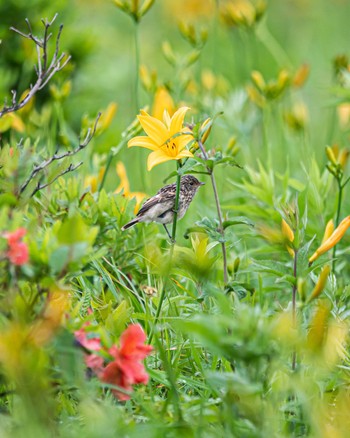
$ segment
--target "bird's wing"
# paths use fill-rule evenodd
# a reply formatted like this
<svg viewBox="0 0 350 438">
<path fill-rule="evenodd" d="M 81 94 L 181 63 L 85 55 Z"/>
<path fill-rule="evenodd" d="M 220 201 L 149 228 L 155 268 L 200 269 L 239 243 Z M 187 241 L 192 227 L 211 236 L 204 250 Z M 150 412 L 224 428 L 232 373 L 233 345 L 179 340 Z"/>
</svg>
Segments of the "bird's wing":
<svg viewBox="0 0 350 438">
<path fill-rule="evenodd" d="M 155 205 L 160 203 L 164 204 L 164 212 L 168 210 L 174 206 L 175 202 L 176 186 L 173 184 L 166 186 L 159 190 L 157 194 L 151 198 L 147 199 L 139 211 L 138 210 L 137 216 L 142 215 Z"/>
</svg>

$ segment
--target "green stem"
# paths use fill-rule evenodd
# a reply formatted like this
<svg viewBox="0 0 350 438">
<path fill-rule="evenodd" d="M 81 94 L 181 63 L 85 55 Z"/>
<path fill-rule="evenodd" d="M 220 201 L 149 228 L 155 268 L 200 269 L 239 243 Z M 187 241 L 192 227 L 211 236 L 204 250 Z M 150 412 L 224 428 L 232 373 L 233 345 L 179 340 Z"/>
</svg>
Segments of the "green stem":
<svg viewBox="0 0 350 438">
<path fill-rule="evenodd" d="M 134 23 L 134 33 L 135 55 L 135 66 L 136 70 L 135 75 L 135 96 L 136 112 L 137 114 L 140 108 L 139 89 L 139 78 L 140 58 L 140 54 L 139 33 L 139 22 L 135 18 Z"/>
<path fill-rule="evenodd" d="M 223 220 L 222 213 L 217 190 L 216 181 L 213 172 L 211 172 L 210 176 L 213 189 L 216 206 L 218 216 L 219 224 L 219 231 L 222 236 L 223 240 L 224 239 L 224 235 Z M 221 242 L 221 246 L 223 258 L 224 281 L 226 285 L 228 281 L 227 266 L 227 255 L 225 242 Z"/>
<path fill-rule="evenodd" d="M 181 408 L 180 399 L 179 393 L 177 387 L 176 375 L 170 360 L 167 357 L 166 353 L 162 344 L 159 338 L 155 336 L 155 345 L 158 352 L 163 363 L 164 369 L 166 373 L 168 378 L 169 384 L 172 394 L 173 404 L 177 419 L 180 424 L 183 422 L 183 417 Z"/>
<path fill-rule="evenodd" d="M 263 118 L 262 123 L 263 121 L 263 139 L 266 152 L 267 159 L 267 163 L 269 168 L 273 168 L 272 164 L 272 160 L 271 143 L 269 136 L 269 131 L 271 116 L 271 109 L 268 102 L 267 102 L 267 106 L 262 109 Z"/>
<path fill-rule="evenodd" d="M 111 165 L 114 154 L 111 152 L 109 152 L 106 163 L 105 170 L 103 174 L 103 176 L 100 184 L 98 188 L 98 192 L 99 192 L 103 189 L 106 179 L 107 174 Z"/>
<path fill-rule="evenodd" d="M 292 294 L 292 314 L 293 328 L 295 331 L 296 327 L 296 302 L 297 282 L 297 267 L 298 255 L 298 251 L 296 248 L 294 251 L 293 277 L 294 275 L 295 280 L 295 284 L 293 285 Z M 295 348 L 292 355 L 292 370 L 295 371 L 296 367 L 296 353 Z"/>
<path fill-rule="evenodd" d="M 173 247 L 176 241 L 176 236 L 177 220 L 179 204 L 180 188 L 181 180 L 181 176 L 178 172 L 177 176 L 176 187 L 176 195 L 175 199 L 174 212 L 172 230 L 172 245 Z M 178 161 L 177 163 L 178 171 L 181 166 L 181 163 Z"/>
<path fill-rule="evenodd" d="M 341 181 L 341 177 L 339 178 L 337 178 L 338 188 L 338 193 L 337 208 L 337 212 L 336 219 L 335 228 L 338 227 L 340 220 L 340 216 L 342 200 L 343 191 L 344 185 L 342 185 Z M 336 271 L 335 270 L 335 264 L 336 248 L 336 244 L 333 248 L 333 252 L 332 257 L 333 261 L 332 262 L 332 272 Z"/>
<path fill-rule="evenodd" d="M 219 228 L 218 230 L 222 237 L 223 241 L 221 242 L 221 246 L 223 258 L 224 282 L 226 285 L 228 281 L 227 266 L 227 255 L 226 246 L 224 241 L 225 235 L 225 231 L 223 225 L 223 217 L 218 193 L 217 188 L 215 177 L 212 168 L 207 167 L 208 172 L 209 172 L 213 189 L 216 206 L 219 224 Z M 203 155 L 205 160 L 208 160 L 208 156 L 203 144 L 201 140 L 198 139 L 198 144 L 201 151 Z"/>
<path fill-rule="evenodd" d="M 154 321 L 153 328 L 150 334 L 148 342 L 151 343 L 154 334 L 154 330 L 159 320 L 159 318 L 165 297 L 165 292 L 167 283 L 169 279 L 169 275 L 172 263 L 174 248 L 176 241 L 176 237 L 177 219 L 179 203 L 180 190 L 181 176 L 179 171 L 177 175 L 176 190 L 176 194 L 175 201 L 173 222 L 172 231 L 172 235 L 170 251 L 169 256 L 168 267 L 164 276 L 166 279 L 161 292 L 159 302 L 157 307 Z M 177 161 L 178 171 L 181 166 L 181 162 Z"/>
<path fill-rule="evenodd" d="M 275 60 L 278 65 L 282 65 L 288 68 L 288 69 L 292 69 L 293 66 L 287 54 L 283 48 L 271 33 L 263 21 L 256 29 L 256 35 L 260 41 L 266 48 Z"/>
</svg>

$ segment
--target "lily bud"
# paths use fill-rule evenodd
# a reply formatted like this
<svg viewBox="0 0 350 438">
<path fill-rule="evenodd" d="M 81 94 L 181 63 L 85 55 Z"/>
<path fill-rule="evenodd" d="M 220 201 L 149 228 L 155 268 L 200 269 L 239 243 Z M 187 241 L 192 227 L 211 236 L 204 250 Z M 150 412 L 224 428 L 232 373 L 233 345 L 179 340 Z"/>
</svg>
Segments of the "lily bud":
<svg viewBox="0 0 350 438">
<path fill-rule="evenodd" d="M 319 277 L 317 282 L 308 300 L 308 302 L 318 297 L 324 289 L 327 282 L 328 276 L 330 272 L 331 269 L 329 265 L 326 265 L 322 270 Z"/>
<path fill-rule="evenodd" d="M 287 223 L 283 218 L 282 221 L 281 226 L 283 235 L 291 242 L 295 241 L 294 240 L 294 233 L 290 226 Z"/>
<path fill-rule="evenodd" d="M 326 149 L 326 155 L 328 159 L 331 163 L 335 165 L 337 164 L 337 160 L 333 150 L 331 147 L 327 146 Z"/>
<path fill-rule="evenodd" d="M 209 118 L 207 118 L 202 124 L 200 128 L 200 133 L 202 133 L 201 138 L 201 143 L 204 144 L 209 136 L 209 135 L 211 131 L 212 124 L 212 120 Z"/>
<path fill-rule="evenodd" d="M 334 224 L 333 219 L 330 219 L 327 223 L 324 234 L 321 244 L 322 242 L 322 244 L 330 237 L 334 230 Z"/>
<path fill-rule="evenodd" d="M 350 225 L 350 215 L 343 219 L 342 221 L 327 240 L 323 243 L 321 245 L 309 259 L 309 264 L 313 263 L 317 258 L 332 248 L 339 242 L 346 232 Z"/>
</svg>

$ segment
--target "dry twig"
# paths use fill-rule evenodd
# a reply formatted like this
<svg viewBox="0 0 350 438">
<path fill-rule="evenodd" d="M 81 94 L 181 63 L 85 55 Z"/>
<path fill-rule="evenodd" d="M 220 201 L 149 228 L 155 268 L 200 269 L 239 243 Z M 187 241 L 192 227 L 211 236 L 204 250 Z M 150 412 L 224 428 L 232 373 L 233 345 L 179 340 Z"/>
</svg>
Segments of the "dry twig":
<svg viewBox="0 0 350 438">
<path fill-rule="evenodd" d="M 83 141 L 73 150 L 64 152 L 60 154 L 57 152 L 52 156 L 36 166 L 34 168 L 26 180 L 21 186 L 19 190 L 19 196 L 23 193 L 31 181 L 36 177 L 38 173 L 46 168 L 51 165 L 54 161 L 58 161 L 76 154 L 86 147 L 89 144 L 96 132 L 98 122 L 101 116 L 101 113 L 98 113 L 93 128 L 89 128 L 85 137 Z M 50 185 L 60 177 L 67 173 L 75 170 L 83 164 L 82 161 L 76 165 L 70 164 L 67 169 L 66 169 L 58 175 L 51 181 L 42 185 L 39 180 L 31 196 L 34 196 L 37 192 L 46 187 Z"/>
<path fill-rule="evenodd" d="M 21 100 L 17 100 L 17 94 L 16 90 L 11 90 L 12 98 L 12 102 L 10 106 L 5 102 L 4 106 L 0 111 L 0 118 L 6 114 L 17 111 L 25 106 L 37 92 L 46 86 L 55 73 L 63 69 L 69 61 L 71 57 L 66 55 L 63 51 L 60 55 L 60 39 L 63 27 L 61 23 L 56 39 L 55 50 L 50 61 L 49 62 L 48 43 L 53 34 L 49 31 L 57 17 L 57 13 L 51 21 L 42 19 L 42 23 L 44 27 L 44 31 L 42 39 L 34 35 L 33 36 L 31 25 L 28 19 L 25 20 L 29 30 L 28 34 L 24 33 L 17 29 L 12 27 L 10 29 L 25 38 L 33 41 L 36 47 L 37 55 L 37 65 L 35 68 L 34 66 L 37 77 L 35 84 L 31 84 L 28 92 Z"/>
</svg>

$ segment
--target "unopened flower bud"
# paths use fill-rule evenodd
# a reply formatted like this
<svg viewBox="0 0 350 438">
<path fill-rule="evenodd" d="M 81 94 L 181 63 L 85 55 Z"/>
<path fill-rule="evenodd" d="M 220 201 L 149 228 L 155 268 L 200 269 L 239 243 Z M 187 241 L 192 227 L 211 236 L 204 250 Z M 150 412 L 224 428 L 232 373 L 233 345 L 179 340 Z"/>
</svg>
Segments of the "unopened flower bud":
<svg viewBox="0 0 350 438">
<path fill-rule="evenodd" d="M 297 71 L 293 78 L 293 80 L 292 82 L 294 87 L 299 87 L 303 86 L 309 75 L 310 69 L 309 65 L 307 64 L 303 64 Z"/>
<path fill-rule="evenodd" d="M 200 128 L 201 140 L 201 141 L 203 145 L 206 141 L 211 131 L 212 124 L 212 120 L 209 118 L 207 118 L 202 124 Z"/>
<path fill-rule="evenodd" d="M 327 146 L 325 150 L 326 150 L 326 155 L 328 159 L 332 164 L 336 165 L 337 163 L 336 157 L 332 148 L 328 146 Z"/>
<path fill-rule="evenodd" d="M 291 242 L 295 241 L 294 240 L 294 233 L 290 226 L 287 223 L 283 218 L 282 221 L 281 226 L 283 235 Z"/>
<path fill-rule="evenodd" d="M 329 265 L 325 265 L 327 266 L 324 266 L 321 272 L 317 282 L 308 300 L 308 302 L 318 297 L 324 289 L 327 282 L 328 276 L 330 272 L 331 269 Z"/>
<path fill-rule="evenodd" d="M 322 244 L 330 237 L 334 230 L 334 224 L 333 219 L 330 219 L 327 223 L 324 234 L 321 244 L 322 242 Z"/>
<path fill-rule="evenodd" d="M 264 91 L 266 84 L 264 79 L 262 75 L 259 71 L 254 71 L 251 73 L 251 77 L 253 81 L 256 86 L 260 91 Z"/>
<path fill-rule="evenodd" d="M 341 222 L 328 239 L 323 243 L 321 245 L 309 259 L 309 264 L 313 263 L 317 258 L 332 248 L 339 242 L 346 232 L 350 225 L 350 215 L 341 221 Z"/>
</svg>

